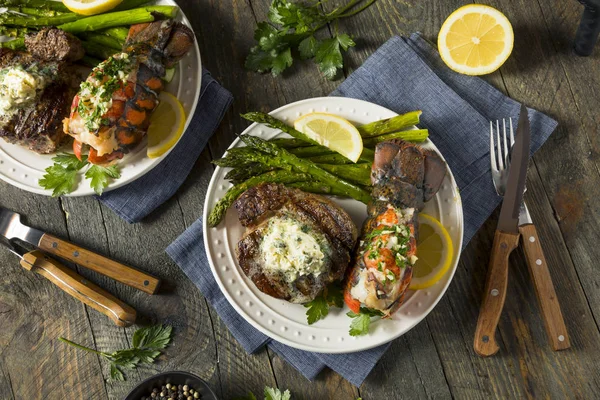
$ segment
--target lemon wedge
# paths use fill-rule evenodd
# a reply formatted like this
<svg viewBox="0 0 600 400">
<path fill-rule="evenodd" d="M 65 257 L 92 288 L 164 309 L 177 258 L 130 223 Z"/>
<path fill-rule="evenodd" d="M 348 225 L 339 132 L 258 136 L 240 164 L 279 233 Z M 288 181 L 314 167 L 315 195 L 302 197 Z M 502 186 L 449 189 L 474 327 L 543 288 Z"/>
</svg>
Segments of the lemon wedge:
<svg viewBox="0 0 600 400">
<path fill-rule="evenodd" d="M 176 144 L 183 133 L 185 127 L 186 117 L 183 107 L 177 98 L 173 95 L 167 92 L 161 92 L 159 96 L 159 104 L 154 111 L 151 117 L 148 132 L 148 143 L 147 154 L 149 158 L 156 158 L 162 156 Z"/>
<path fill-rule="evenodd" d="M 452 241 L 448 233 L 441 223 L 436 219 L 426 214 L 421 213 L 419 216 L 419 238 L 417 242 L 417 255 L 418 259 L 413 268 L 413 277 L 409 288 L 415 290 L 431 287 L 443 277 L 451 267 L 454 251 Z"/>
<path fill-rule="evenodd" d="M 438 49 L 443 60 L 451 69 L 460 73 L 470 75 L 482 75 L 496 71 L 507 59 L 513 50 L 514 36 L 512 27 L 506 16 L 496 9 L 485 5 L 471 4 L 462 7 L 453 12 L 442 25 L 438 37 Z"/>
<path fill-rule="evenodd" d="M 94 15 L 102 13 L 111 10 L 121 3 L 123 0 L 63 0 L 63 4 L 70 10 L 78 14 L 85 15 Z"/>
<path fill-rule="evenodd" d="M 296 120 L 294 124 L 295 129 L 303 133 L 321 145 L 339 153 L 354 162 L 357 162 L 363 150 L 363 144 L 361 135 L 355 126 L 344 118 L 332 114 L 322 113 L 310 113 Z"/>
</svg>

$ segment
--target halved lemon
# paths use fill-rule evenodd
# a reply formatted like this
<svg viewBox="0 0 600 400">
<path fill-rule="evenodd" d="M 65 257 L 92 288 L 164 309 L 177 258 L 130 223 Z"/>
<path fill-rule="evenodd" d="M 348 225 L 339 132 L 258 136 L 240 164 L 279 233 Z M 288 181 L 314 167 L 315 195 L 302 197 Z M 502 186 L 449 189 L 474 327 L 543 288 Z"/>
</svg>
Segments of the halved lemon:
<svg viewBox="0 0 600 400">
<path fill-rule="evenodd" d="M 344 118 L 332 114 L 322 113 L 310 113 L 296 120 L 294 125 L 295 129 L 303 133 L 323 146 L 328 148 L 341 154 L 354 162 L 357 162 L 363 150 L 363 144 L 361 135 L 355 126 Z"/>
<path fill-rule="evenodd" d="M 450 68 L 460 73 L 471 75 L 481 75 L 490 73 L 498 69 L 507 59 L 513 50 L 514 36 L 512 27 L 507 17 L 495 8 L 478 4 L 471 4 L 459 8 L 450 15 L 443 24 L 438 35 L 438 49 L 443 60 Z"/>
<path fill-rule="evenodd" d="M 111 10 L 121 3 L 124 0 L 62 0 L 64 5 L 70 10 L 78 14 L 85 15 L 94 15 L 102 13 Z"/>
<path fill-rule="evenodd" d="M 177 98 L 173 95 L 167 92 L 161 92 L 159 96 L 159 104 L 154 111 L 151 117 L 148 132 L 148 143 L 147 154 L 149 158 L 156 158 L 162 156 L 176 144 L 183 133 L 185 127 L 186 117 L 183 107 Z"/>
<path fill-rule="evenodd" d="M 448 233 L 441 223 L 436 219 L 422 212 L 419 216 L 419 238 L 417 242 L 417 255 L 418 259 L 413 268 L 413 275 L 410 288 L 414 290 L 424 289 L 432 286 L 442 278 L 450 268 L 452 263 L 454 251 L 452 241 Z"/>
</svg>

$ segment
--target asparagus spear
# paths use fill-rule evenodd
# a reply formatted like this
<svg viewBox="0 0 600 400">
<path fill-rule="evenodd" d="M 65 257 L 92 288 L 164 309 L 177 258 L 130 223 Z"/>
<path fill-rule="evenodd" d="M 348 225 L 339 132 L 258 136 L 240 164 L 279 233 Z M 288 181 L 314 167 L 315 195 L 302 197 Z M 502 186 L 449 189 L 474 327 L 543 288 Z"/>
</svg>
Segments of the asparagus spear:
<svg viewBox="0 0 600 400">
<path fill-rule="evenodd" d="M 339 196 L 343 196 L 343 194 L 332 187 L 318 182 L 306 182 L 300 181 L 302 182 L 297 182 L 286 184 L 286 186 L 299 189 L 308 192 L 319 194 L 335 195 Z"/>
<path fill-rule="evenodd" d="M 271 155 L 270 159 L 278 159 L 292 166 L 295 171 L 310 174 L 313 178 L 331 186 L 344 193 L 345 196 L 353 198 L 366 204 L 370 199 L 370 195 L 367 191 L 328 172 L 323 169 L 318 167 L 315 163 L 299 158 L 285 150 L 280 148 L 275 145 L 257 137 L 248 135 L 239 136 L 246 145 L 268 154 Z"/>
<path fill-rule="evenodd" d="M 17 13 L 26 14 L 31 16 L 50 17 L 63 14 L 61 12 L 50 9 L 43 8 L 21 7 L 10 6 L 5 8 L 8 10 Z"/>
<path fill-rule="evenodd" d="M 145 4 L 149 3 L 149 0 L 123 0 L 121 4 L 120 4 L 112 10 L 110 11 L 122 11 L 131 9 L 139 7 Z"/>
<path fill-rule="evenodd" d="M 113 55 L 119 51 L 96 43 L 83 40 L 81 42 L 87 55 L 100 59 L 105 60 Z"/>
<path fill-rule="evenodd" d="M 276 139 L 272 139 L 269 141 L 281 147 L 287 149 L 292 148 L 311 146 L 310 143 L 308 143 L 304 141 L 299 139 L 289 138 L 278 138 Z"/>
<path fill-rule="evenodd" d="M 371 181 L 370 176 L 371 172 L 370 168 L 366 169 L 360 166 L 363 165 L 369 166 L 367 164 L 347 165 L 323 164 L 315 164 L 320 168 L 333 174 L 339 177 L 355 183 L 361 185 L 367 186 L 371 185 Z"/>
<path fill-rule="evenodd" d="M 224 197 L 219 200 L 209 215 L 207 222 L 209 226 L 214 227 L 220 223 L 226 214 L 227 210 L 240 195 L 248 189 L 261 183 L 267 182 L 280 183 L 285 184 L 300 181 L 305 181 L 310 180 L 310 176 L 306 174 L 293 172 L 282 170 L 276 170 L 251 178 L 244 182 L 234 186 L 228 190 Z"/>
<path fill-rule="evenodd" d="M 339 165 L 348 164 L 354 164 L 353 162 L 340 154 L 336 153 L 327 154 L 323 155 L 307 157 L 306 159 L 313 162 L 318 163 L 335 164 Z M 364 164 L 371 165 L 366 163 Z"/>
<path fill-rule="evenodd" d="M 241 167 L 233 168 L 225 175 L 225 179 L 227 179 L 235 185 L 243 182 L 255 176 L 263 174 L 272 170 L 272 168 L 263 165 L 259 163 L 252 163 Z"/>
<path fill-rule="evenodd" d="M 98 32 L 108 36 L 109 36 L 124 43 L 125 42 L 127 38 L 129 33 L 129 29 L 125 27 L 112 27 L 114 28 L 109 28 Z"/>
<path fill-rule="evenodd" d="M 57 11 L 62 12 L 71 12 L 63 3 L 58 1 L 44 0 L 0 0 L 0 6 L 18 6 L 36 8 L 43 8 Z"/>
<path fill-rule="evenodd" d="M 15 27 L 1 26 L 0 24 L 0 35 L 5 36 L 11 37 L 15 38 L 24 36 L 31 31 L 29 28 Z"/>
<path fill-rule="evenodd" d="M 21 49 L 25 47 L 24 38 L 21 37 L 10 41 L 0 43 L 0 47 L 2 48 L 6 48 L 10 49 L 15 50 Z"/>
<path fill-rule="evenodd" d="M 7 16 L 2 18 L 1 22 L 6 25 L 10 25 L 27 27 L 50 26 L 56 26 L 73 22 L 84 17 L 80 15 L 72 13 L 67 13 L 49 17 L 40 17 L 34 18 L 18 16 Z"/>
<path fill-rule="evenodd" d="M 360 126 L 357 128 L 363 138 L 368 138 L 401 130 L 419 123 L 422 110 L 410 112 L 387 119 L 376 121 L 372 123 Z"/>
<path fill-rule="evenodd" d="M 411 130 L 395 132 L 374 137 L 363 139 L 363 146 L 374 147 L 379 143 L 387 140 L 396 139 L 402 139 L 407 141 L 416 142 L 421 142 L 425 141 L 428 137 L 428 129 L 418 129 L 416 130 Z"/>
<path fill-rule="evenodd" d="M 123 47 L 124 41 L 121 41 L 113 37 L 105 35 L 100 33 L 90 32 L 84 32 L 79 35 L 80 38 L 91 43 L 97 44 L 97 45 L 117 50 L 121 50 Z"/>
<path fill-rule="evenodd" d="M 121 11 L 102 14 L 76 20 L 72 22 L 60 25 L 59 28 L 72 33 L 77 33 L 89 31 L 95 31 L 118 26 L 124 26 L 142 23 L 151 22 L 155 20 L 155 13 L 160 14 L 167 18 L 173 18 L 177 15 L 178 7 L 174 6 L 147 6 L 149 7 L 138 8 L 126 11 Z"/>
</svg>

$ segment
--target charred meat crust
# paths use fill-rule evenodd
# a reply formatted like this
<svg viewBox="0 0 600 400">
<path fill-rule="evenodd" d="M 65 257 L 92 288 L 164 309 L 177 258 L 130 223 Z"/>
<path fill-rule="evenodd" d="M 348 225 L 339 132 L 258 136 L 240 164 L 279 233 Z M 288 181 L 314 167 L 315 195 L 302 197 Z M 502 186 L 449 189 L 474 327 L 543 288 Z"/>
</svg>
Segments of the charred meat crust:
<svg viewBox="0 0 600 400">
<path fill-rule="evenodd" d="M 28 34 L 25 38 L 25 44 L 28 51 L 37 59 L 49 61 L 61 61 L 72 62 L 82 59 L 85 53 L 84 49 L 80 41 L 74 36 L 58 28 L 45 28 L 40 31 Z"/>
</svg>

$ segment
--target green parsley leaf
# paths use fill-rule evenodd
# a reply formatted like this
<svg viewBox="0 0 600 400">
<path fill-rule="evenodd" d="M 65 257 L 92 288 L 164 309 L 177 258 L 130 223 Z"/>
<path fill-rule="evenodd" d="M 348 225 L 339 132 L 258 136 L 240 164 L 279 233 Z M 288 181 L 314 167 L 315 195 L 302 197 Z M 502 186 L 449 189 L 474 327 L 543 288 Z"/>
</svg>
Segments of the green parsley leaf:
<svg viewBox="0 0 600 400">
<path fill-rule="evenodd" d="M 291 398 L 291 394 L 288 390 L 284 390 L 286 391 L 282 393 L 278 388 L 272 388 L 267 386 L 266 388 L 265 386 L 264 392 L 265 400 L 290 400 Z"/>
<path fill-rule="evenodd" d="M 329 312 L 329 306 L 326 299 L 325 299 L 322 294 L 310 302 L 303 305 L 308 309 L 306 313 L 307 317 L 307 321 L 309 325 L 311 325 L 320 320 L 325 318 Z"/>
<path fill-rule="evenodd" d="M 163 349 L 170 343 L 172 332 L 172 327 L 170 326 L 156 325 L 158 326 L 147 327 L 137 330 L 134 334 L 132 342 L 134 348 L 142 348 Z"/>
<path fill-rule="evenodd" d="M 78 170 L 64 167 L 63 165 L 55 164 L 45 169 L 46 173 L 38 182 L 41 187 L 48 190 L 53 190 L 52 197 L 58 197 L 72 192 L 75 185 Z"/>
<path fill-rule="evenodd" d="M 277 29 L 265 22 L 262 22 L 257 25 L 257 29 L 255 30 L 254 37 L 262 51 L 270 51 L 281 47 L 283 39 L 279 34 L 279 32 Z M 285 46 L 285 43 L 282 44 Z"/>
<path fill-rule="evenodd" d="M 347 34 L 342 34 L 329 39 L 323 40 L 317 49 L 315 56 L 315 61 L 318 63 L 320 71 L 329 79 L 333 81 L 336 77 L 339 69 L 343 68 L 343 59 L 340 47 L 346 50 L 350 47 L 355 46 L 354 42 Z"/>
<path fill-rule="evenodd" d="M 361 312 L 357 314 L 351 311 L 350 310 L 347 314 L 348 317 L 352 318 L 349 334 L 352 336 L 359 336 L 364 335 L 368 333 L 372 317 L 381 316 L 384 314 L 380 311 L 361 307 L 360 311 Z"/>
<path fill-rule="evenodd" d="M 122 372 L 118 369 L 116 365 L 111 363 L 110 366 L 110 376 L 112 380 L 119 381 L 125 381 L 125 378 Z"/>
<path fill-rule="evenodd" d="M 301 41 L 298 47 L 299 52 L 302 59 L 309 59 L 314 57 L 316 53 L 318 42 L 315 37 L 312 35 Z"/>
<path fill-rule="evenodd" d="M 66 168 L 70 168 L 74 169 L 79 170 L 84 167 L 87 163 L 87 156 L 82 156 L 82 160 L 79 160 L 74 154 L 66 153 L 60 153 L 55 156 L 52 159 L 55 163 L 63 166 Z"/>
<path fill-rule="evenodd" d="M 116 179 L 120 178 L 120 172 L 117 166 L 113 165 L 108 167 L 104 167 L 99 165 L 94 165 L 90 168 L 89 168 L 85 174 L 86 178 L 91 180 L 90 187 L 93 188 L 97 195 L 101 195 L 112 179 Z"/>
<path fill-rule="evenodd" d="M 271 71 L 273 76 L 278 76 L 286 69 L 292 65 L 293 61 L 290 48 L 287 49 L 278 54 L 273 60 Z"/>
<path fill-rule="evenodd" d="M 239 396 L 234 398 L 233 400 L 257 400 L 256 396 L 251 392 L 248 392 L 248 395 L 244 396 Z"/>
</svg>

